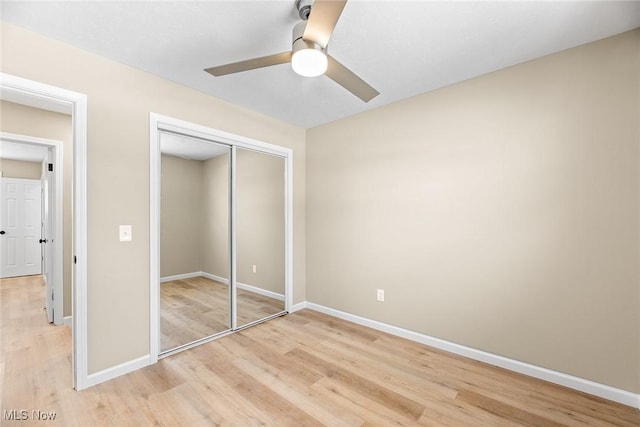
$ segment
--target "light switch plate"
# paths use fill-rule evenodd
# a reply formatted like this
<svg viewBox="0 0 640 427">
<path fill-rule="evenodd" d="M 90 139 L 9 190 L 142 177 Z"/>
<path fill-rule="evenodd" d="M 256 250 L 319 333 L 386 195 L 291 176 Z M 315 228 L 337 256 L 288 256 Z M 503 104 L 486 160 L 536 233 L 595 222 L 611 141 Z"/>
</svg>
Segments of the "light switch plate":
<svg viewBox="0 0 640 427">
<path fill-rule="evenodd" d="M 119 238 L 121 242 L 126 241 L 132 241 L 132 226 L 130 225 L 120 225 L 119 228 Z"/>
</svg>

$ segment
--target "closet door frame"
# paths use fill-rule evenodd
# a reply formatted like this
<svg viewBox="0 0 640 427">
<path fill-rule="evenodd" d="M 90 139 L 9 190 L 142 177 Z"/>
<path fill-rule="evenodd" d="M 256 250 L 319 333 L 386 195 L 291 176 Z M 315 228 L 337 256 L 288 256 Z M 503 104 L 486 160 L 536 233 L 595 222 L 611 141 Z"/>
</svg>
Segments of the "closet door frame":
<svg viewBox="0 0 640 427">
<path fill-rule="evenodd" d="M 150 223 L 149 236 L 150 262 L 149 303 L 150 327 L 149 331 L 150 343 L 150 363 L 156 363 L 159 357 L 174 353 L 170 351 L 161 355 L 160 340 L 160 210 L 161 174 L 160 132 L 165 131 L 227 145 L 231 147 L 231 221 L 230 258 L 232 263 L 230 273 L 230 281 L 232 296 L 231 301 L 232 329 L 226 333 L 218 334 L 195 342 L 191 345 L 179 347 L 180 351 L 220 337 L 237 330 L 235 303 L 235 266 L 236 262 L 235 245 L 235 182 L 233 178 L 236 152 L 237 147 L 283 158 L 285 163 L 285 293 L 285 313 L 289 312 L 292 306 L 293 254 L 293 153 L 291 149 L 181 120 L 151 112 L 149 119 L 150 177 Z M 263 320 L 283 314 L 279 313 L 274 316 L 269 316 Z"/>
</svg>

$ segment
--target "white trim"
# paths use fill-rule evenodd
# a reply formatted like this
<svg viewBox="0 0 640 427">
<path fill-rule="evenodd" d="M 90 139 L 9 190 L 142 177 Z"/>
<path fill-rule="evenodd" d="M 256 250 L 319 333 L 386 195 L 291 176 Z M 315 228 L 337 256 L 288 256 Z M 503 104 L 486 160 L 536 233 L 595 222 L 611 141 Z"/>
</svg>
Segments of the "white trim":
<svg viewBox="0 0 640 427">
<path fill-rule="evenodd" d="M 86 387 L 90 387 L 107 381 L 145 367 L 151 364 L 149 355 L 146 355 L 103 370 L 89 375 L 86 380 Z"/>
<path fill-rule="evenodd" d="M 53 250 L 52 273 L 54 295 L 58 297 L 53 301 L 53 312 L 54 314 L 53 323 L 57 325 L 63 325 L 64 280 L 63 279 L 63 243 L 64 239 L 63 224 L 63 199 L 64 195 L 63 182 L 63 142 L 58 140 L 54 140 L 3 132 L 0 132 L 0 140 L 8 142 L 41 146 L 53 149 L 55 166 L 53 188 L 54 199 L 53 222 L 53 229 L 51 234 L 54 246 Z"/>
<path fill-rule="evenodd" d="M 176 280 L 182 280 L 196 277 L 200 277 L 203 276 L 203 272 L 197 271 L 199 272 L 194 272 L 175 275 L 162 277 L 160 279 L 160 283 L 163 283 Z"/>
<path fill-rule="evenodd" d="M 160 158 L 160 131 L 166 131 L 197 138 L 214 143 L 222 143 L 230 146 L 231 175 L 235 172 L 235 154 L 238 147 L 281 157 L 285 160 L 285 293 L 285 311 L 291 306 L 293 279 L 293 150 L 288 148 L 241 136 L 151 112 L 149 116 L 150 182 L 150 285 L 150 361 L 155 364 L 161 351 L 159 342 L 160 328 L 159 292 L 160 288 L 159 258 L 160 214 Z M 234 236 L 235 179 L 231 176 L 230 207 L 230 233 Z M 230 243 L 231 271 L 231 283 L 235 283 L 235 247 L 233 237 Z M 233 330 L 237 329 L 235 322 L 235 292 L 236 286 L 232 286 L 232 303 L 231 312 Z"/>
<path fill-rule="evenodd" d="M 285 301 L 285 295 L 264 289 L 251 285 L 239 282 L 236 282 L 236 287 L 243 290 L 281 301 Z M 197 273 L 188 273 L 194 275 L 188 277 L 195 277 L 199 276 L 203 277 L 228 285 L 228 279 L 210 273 L 204 272 L 199 272 Z M 171 279 L 174 280 L 181 280 L 179 279 Z"/>
<path fill-rule="evenodd" d="M 236 231 L 236 187 L 237 147 L 232 145 L 230 155 L 229 178 L 230 185 L 229 198 L 229 244 L 230 274 L 228 283 L 230 284 L 230 296 L 231 300 L 230 309 L 230 323 L 232 331 L 238 330 L 237 313 L 238 315 L 237 294 L 237 244 L 235 236 L 237 236 Z"/>
<path fill-rule="evenodd" d="M 224 131 L 163 115 L 151 112 L 150 115 L 150 122 L 156 124 L 157 130 L 162 130 L 193 137 L 209 141 L 266 153 L 282 157 L 290 156 L 293 153 L 291 149 L 262 141 L 230 133 Z"/>
<path fill-rule="evenodd" d="M 160 338 L 160 312 L 159 308 L 160 300 L 160 236 L 161 232 L 160 225 L 160 184 L 161 180 L 160 171 L 161 164 L 160 143 L 160 134 L 157 124 L 153 118 L 153 113 L 151 113 L 149 122 L 150 152 L 150 186 L 149 190 L 150 204 L 150 229 L 149 234 L 150 278 L 149 290 L 150 325 L 149 341 L 150 355 L 150 363 L 156 363 L 161 350 Z"/>
<path fill-rule="evenodd" d="M 636 394 L 592 381 L 505 357 L 461 345 L 384 323 L 305 301 L 305 307 L 313 310 L 364 326 L 449 352 L 503 368 L 526 375 L 610 400 L 640 409 L 640 394 Z"/>
<path fill-rule="evenodd" d="M 47 110 L 70 113 L 72 117 L 73 143 L 73 219 L 72 241 L 73 254 L 77 259 L 73 269 L 72 298 L 73 325 L 72 330 L 72 365 L 74 386 L 78 391 L 87 387 L 88 372 L 87 307 L 87 200 L 86 154 L 87 136 L 87 95 L 56 87 L 4 73 L 0 73 L 1 98 L 27 105 L 34 105 Z"/>
<path fill-rule="evenodd" d="M 72 324 L 72 316 L 65 316 L 63 319 L 63 325 L 66 326 L 71 326 Z"/>
<path fill-rule="evenodd" d="M 229 283 L 228 279 L 210 273 L 204 272 L 199 272 L 199 275 L 208 279 L 222 283 L 226 285 Z"/>
<path fill-rule="evenodd" d="M 239 282 L 237 282 L 237 288 L 263 296 L 277 300 L 281 301 L 285 301 L 285 295 L 281 294 L 271 291 L 267 290 L 251 285 Z M 287 311 L 286 308 L 285 306 L 285 311 Z"/>
<path fill-rule="evenodd" d="M 53 269 L 52 273 L 54 298 L 53 303 L 53 323 L 57 325 L 63 325 L 64 280 L 63 276 L 64 256 L 63 248 L 64 238 L 64 231 L 63 227 L 64 219 L 63 212 L 64 190 L 63 186 L 64 178 L 63 151 L 64 153 L 63 141 L 44 139 L 4 133 L 3 138 L 8 141 L 19 142 L 30 144 L 46 146 L 52 148 L 54 157 L 53 162 L 55 166 L 53 185 L 53 198 L 54 202 L 53 215 L 53 233 L 51 233 L 53 238 Z M 46 159 L 43 163 L 49 163 Z"/>
<path fill-rule="evenodd" d="M 38 85 L 30 85 L 30 89 L 35 89 L 32 91 L 25 91 L 23 87 L 10 85 L 15 81 L 14 78 L 20 79 L 26 81 L 26 79 L 11 75 L 2 73 L 0 78 L 3 82 L 2 93 L 0 99 L 14 103 L 24 105 L 35 108 L 59 113 L 71 115 L 73 111 L 72 107 L 68 100 L 59 97 L 47 90 L 46 86 L 37 82 L 32 82 Z M 10 83 L 5 86 L 4 81 Z M 31 96 L 35 93 L 40 96 Z"/>
<path fill-rule="evenodd" d="M 289 313 L 293 313 L 300 310 L 307 308 L 308 308 L 308 303 L 305 301 L 303 301 L 303 302 L 295 304 L 291 306 L 291 310 L 289 310 Z"/>
<path fill-rule="evenodd" d="M 293 254 L 294 250 L 293 241 L 293 224 L 294 220 L 293 213 L 293 182 L 294 178 L 293 169 L 293 152 L 289 149 L 285 164 L 285 187 L 284 191 L 285 195 L 285 258 L 285 311 L 289 311 L 293 303 Z"/>
</svg>

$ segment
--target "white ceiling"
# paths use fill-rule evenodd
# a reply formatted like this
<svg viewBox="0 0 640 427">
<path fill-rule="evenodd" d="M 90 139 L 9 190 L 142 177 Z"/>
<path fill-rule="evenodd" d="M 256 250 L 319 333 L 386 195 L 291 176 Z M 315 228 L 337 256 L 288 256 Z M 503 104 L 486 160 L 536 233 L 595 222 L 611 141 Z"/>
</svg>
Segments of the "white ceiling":
<svg viewBox="0 0 640 427">
<path fill-rule="evenodd" d="M 191 87 L 239 105 L 305 128 L 315 126 L 529 60 L 640 27 L 640 1 L 501 1 L 379 1 L 351 0 L 346 6 L 329 44 L 330 54 L 382 93 L 369 103 L 364 103 L 326 77 L 306 78 L 296 75 L 287 64 L 216 78 L 203 71 L 206 67 L 291 50 L 291 29 L 298 20 L 293 0 L 262 1 L 89 2 L 2 2 L 1 19 Z"/>
<path fill-rule="evenodd" d="M 160 151 L 165 154 L 191 160 L 206 160 L 230 152 L 229 146 L 204 141 L 189 137 L 165 132 L 160 132 Z"/>
</svg>

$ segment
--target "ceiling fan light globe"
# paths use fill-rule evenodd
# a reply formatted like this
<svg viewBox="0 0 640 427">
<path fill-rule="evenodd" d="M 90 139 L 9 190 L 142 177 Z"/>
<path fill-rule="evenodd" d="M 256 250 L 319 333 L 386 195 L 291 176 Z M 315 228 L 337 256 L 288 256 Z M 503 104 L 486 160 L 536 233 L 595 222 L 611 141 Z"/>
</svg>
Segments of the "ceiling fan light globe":
<svg viewBox="0 0 640 427">
<path fill-rule="evenodd" d="M 305 49 L 301 49 L 294 52 L 292 57 L 291 64 L 294 71 L 298 74 L 305 77 L 316 77 L 325 73 L 327 69 L 328 63 L 327 56 L 320 49 L 307 48 Z"/>
</svg>

